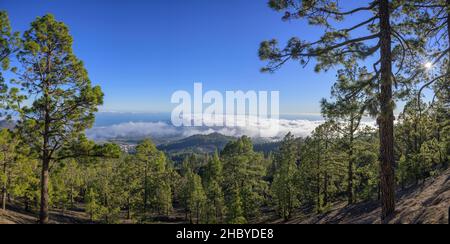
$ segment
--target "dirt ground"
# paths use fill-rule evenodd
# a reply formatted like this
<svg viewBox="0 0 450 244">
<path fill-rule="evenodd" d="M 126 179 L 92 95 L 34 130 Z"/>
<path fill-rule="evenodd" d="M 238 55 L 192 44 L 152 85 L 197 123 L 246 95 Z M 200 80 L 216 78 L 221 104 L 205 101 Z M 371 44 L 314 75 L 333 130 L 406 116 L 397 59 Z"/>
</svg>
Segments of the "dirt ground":
<svg viewBox="0 0 450 244">
<path fill-rule="evenodd" d="M 0 209 L 0 224 L 34 224 L 38 223 L 37 213 L 33 212 L 27 212 L 15 206 L 8 206 L 8 210 L 5 211 Z M 63 212 L 58 210 L 54 210 L 50 211 L 50 224 L 86 224 L 90 223 L 89 216 L 80 209 L 78 210 L 66 210 Z"/>
</svg>

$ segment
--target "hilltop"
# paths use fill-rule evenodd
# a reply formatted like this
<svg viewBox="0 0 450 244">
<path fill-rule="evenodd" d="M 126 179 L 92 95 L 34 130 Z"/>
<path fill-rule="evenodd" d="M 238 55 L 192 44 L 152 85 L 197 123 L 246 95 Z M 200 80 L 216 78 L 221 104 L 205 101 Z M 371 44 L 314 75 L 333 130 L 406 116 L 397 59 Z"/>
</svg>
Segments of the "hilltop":
<svg viewBox="0 0 450 244">
<path fill-rule="evenodd" d="M 179 153 L 196 153 L 201 154 L 208 153 L 212 153 L 217 150 L 221 150 L 225 147 L 227 143 L 237 139 L 234 137 L 227 136 L 217 133 L 214 133 L 206 135 L 196 135 L 192 136 L 176 141 L 169 143 L 159 145 L 157 149 L 170 153 L 176 152 Z"/>
<path fill-rule="evenodd" d="M 206 135 L 196 135 L 192 136 L 179 140 L 159 145 L 157 149 L 164 151 L 168 153 L 190 153 L 203 154 L 207 153 L 210 154 L 215 152 L 216 150 L 221 151 L 229 142 L 237 140 L 239 138 L 224 135 L 219 133 L 214 133 Z M 254 150 L 258 152 L 262 152 L 266 153 L 274 151 L 278 148 L 280 142 L 269 142 L 259 139 L 254 145 Z"/>
</svg>

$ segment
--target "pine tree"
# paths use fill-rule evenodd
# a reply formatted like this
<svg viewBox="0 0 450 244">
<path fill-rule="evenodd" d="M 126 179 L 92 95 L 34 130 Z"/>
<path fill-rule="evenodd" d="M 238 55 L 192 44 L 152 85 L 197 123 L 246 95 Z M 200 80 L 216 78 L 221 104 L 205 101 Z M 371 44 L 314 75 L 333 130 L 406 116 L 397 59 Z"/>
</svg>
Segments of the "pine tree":
<svg viewBox="0 0 450 244">
<path fill-rule="evenodd" d="M 42 165 L 41 188 L 41 200 L 40 221 L 43 225 L 49 222 L 49 173 L 51 163 L 60 161 L 57 154 L 64 144 L 81 133 L 92 125 L 94 120 L 94 114 L 97 110 L 97 106 L 102 104 L 103 96 L 100 87 L 92 87 L 86 71 L 81 61 L 77 59 L 72 50 L 72 38 L 67 27 L 61 22 L 56 21 L 52 15 L 46 15 L 36 19 L 31 25 L 30 29 L 24 33 L 22 42 L 24 47 L 18 54 L 18 59 L 22 66 L 22 70 L 18 71 L 20 84 L 33 100 L 31 106 L 25 106 L 20 109 L 21 118 L 19 122 L 22 133 L 27 141 L 39 154 Z"/>
<path fill-rule="evenodd" d="M 6 210 L 6 202 L 14 198 L 15 199 L 22 198 L 25 206 L 24 205 L 26 211 L 30 211 L 30 203 L 32 199 L 37 198 L 36 193 L 37 186 L 36 185 L 36 180 L 37 176 L 36 173 L 37 167 L 35 157 L 28 146 L 21 141 L 17 131 L 11 131 L 7 129 L 2 129 L 0 132 L 0 181 L 1 193 L 0 200 L 2 209 Z"/>
<path fill-rule="evenodd" d="M 6 70 L 9 66 L 9 57 L 13 52 L 14 48 L 11 41 L 12 33 L 9 19 L 8 14 L 4 11 L 0 11 L 0 62 L 2 63 L 2 67 Z"/>
<path fill-rule="evenodd" d="M 186 163 L 190 160 L 185 161 L 183 178 L 182 181 L 182 186 L 180 190 L 180 198 L 185 211 L 186 218 L 191 224 L 195 223 L 199 224 L 207 221 L 207 197 L 205 192 L 203 188 L 202 181 L 201 177 L 194 172 Z"/>
<path fill-rule="evenodd" d="M 361 199 L 364 201 L 372 200 L 374 195 L 378 193 L 379 189 L 379 165 L 378 161 L 379 159 L 378 138 L 376 130 L 369 126 L 362 127 L 357 133 L 354 150 L 355 176 L 355 200 Z"/>
<path fill-rule="evenodd" d="M 53 186 L 53 190 L 58 189 L 58 193 L 53 192 L 53 196 L 59 199 L 59 207 L 64 211 L 67 207 L 74 208 L 76 199 L 79 195 L 81 186 L 82 185 L 81 170 L 80 166 L 75 159 L 68 159 L 63 162 L 55 167 L 54 172 L 51 178 L 51 182 Z"/>
<path fill-rule="evenodd" d="M 417 95 L 413 95 L 407 98 L 410 100 L 405 106 L 403 111 L 399 117 L 399 122 L 396 128 L 396 135 L 400 158 L 404 157 L 403 161 L 399 162 L 399 170 L 401 171 L 399 174 L 401 184 L 403 188 L 412 183 L 417 184 L 419 183 L 422 174 L 420 168 L 424 162 L 420 159 L 420 153 L 422 146 L 427 139 L 425 135 L 427 134 L 426 124 L 430 122 L 427 120 L 427 116 L 420 110 L 424 109 L 426 105 L 422 103 L 418 106 Z"/>
<path fill-rule="evenodd" d="M 171 182 L 171 178 L 169 178 L 171 174 L 165 170 L 164 174 L 160 175 L 158 180 L 159 184 L 156 191 L 156 200 L 157 212 L 166 216 L 169 216 L 173 209 L 173 196 Z"/>
<path fill-rule="evenodd" d="M 244 211 L 243 209 L 244 205 L 241 198 L 241 195 L 237 188 L 234 188 L 229 190 L 227 197 L 227 209 L 226 220 L 228 224 L 246 224 L 248 220 L 244 217 L 245 215 Z"/>
<path fill-rule="evenodd" d="M 189 158 L 187 156 L 182 163 L 181 172 L 180 186 L 181 186 L 178 190 L 177 194 L 180 200 L 181 204 L 181 205 L 184 209 L 185 216 L 185 220 L 187 221 L 189 216 L 189 205 L 190 189 L 191 189 L 188 183 L 189 183 L 189 177 L 190 175 L 193 171 L 189 162 Z"/>
<path fill-rule="evenodd" d="M 290 132 L 284 139 L 280 146 L 279 152 L 275 160 L 277 167 L 271 189 L 272 194 L 279 213 L 286 221 L 290 219 L 295 208 L 299 206 L 297 185 L 295 181 L 298 169 L 297 167 L 298 155 L 297 151 L 298 151 L 297 145 L 294 137 Z"/>
<path fill-rule="evenodd" d="M 317 159 L 317 152 L 316 154 L 317 146 L 317 141 L 311 137 L 306 137 L 303 144 L 300 149 L 301 153 L 299 157 L 300 164 L 299 165 L 298 173 L 296 176 L 296 180 L 297 188 L 299 191 L 299 198 L 301 202 L 304 206 L 317 206 L 316 196 L 319 185 L 317 174 L 317 169 L 315 159 Z"/>
<path fill-rule="evenodd" d="M 7 84 L 3 75 L 3 71 L 7 71 L 10 70 L 14 72 L 16 68 L 11 68 L 10 66 L 12 55 L 18 51 L 20 47 L 20 40 L 18 32 L 13 32 L 10 23 L 8 15 L 6 11 L 0 11 L 0 108 L 1 110 L 0 115 L 3 116 L 8 115 L 9 110 L 15 108 L 15 102 L 20 101 L 23 99 L 21 96 L 17 96 L 18 90 L 17 88 L 13 88 L 9 91 Z"/>
<path fill-rule="evenodd" d="M 206 174 L 204 182 L 207 199 L 207 205 L 206 222 L 212 224 L 217 224 L 223 222 L 224 207 L 224 198 L 223 191 L 221 186 L 223 181 L 223 167 L 217 152 L 217 150 L 214 155 L 208 162 L 206 169 Z"/>
<path fill-rule="evenodd" d="M 1 165 L 0 180 L 2 192 L 1 194 L 2 209 L 6 211 L 6 205 L 8 190 L 10 188 L 9 184 L 11 183 L 12 173 L 11 171 L 13 166 L 15 154 L 16 154 L 16 149 L 18 146 L 18 141 L 15 135 L 11 133 L 8 129 L 2 129 L 0 132 L 0 159 Z"/>
<path fill-rule="evenodd" d="M 63 215 L 65 211 L 69 206 L 69 189 L 67 185 L 65 185 L 64 180 L 65 177 L 63 173 L 58 172 L 58 170 L 54 170 L 53 173 L 50 178 L 49 183 L 49 206 L 60 210 Z"/>
<path fill-rule="evenodd" d="M 264 200 L 264 194 L 267 190 L 267 184 L 263 179 L 265 173 L 264 158 L 262 154 L 254 153 L 252 142 L 249 138 L 245 136 L 234 142 L 230 142 L 221 153 L 223 164 L 223 176 L 224 174 L 223 188 L 227 210 L 227 218 L 228 222 L 246 222 L 251 218 L 259 215 L 261 205 Z M 242 216 L 238 215 L 242 212 Z"/>
<path fill-rule="evenodd" d="M 31 211 L 31 203 L 37 199 L 39 199 L 39 170 L 37 157 L 32 152 L 28 146 L 20 142 L 18 149 L 17 147 L 11 170 L 11 181 L 10 179 L 11 186 L 10 191 L 11 195 L 18 199 L 22 199 L 24 204 L 24 211 Z"/>
<path fill-rule="evenodd" d="M 190 188 L 190 195 L 188 201 L 191 218 L 190 216 L 191 223 L 194 223 L 193 219 L 195 218 L 196 224 L 203 223 L 205 218 L 206 212 L 206 204 L 207 198 L 204 190 L 202 185 L 202 181 L 200 176 L 194 173 L 190 173 L 188 177 L 188 185 Z"/>
<path fill-rule="evenodd" d="M 136 158 L 130 155 L 127 155 L 120 158 L 118 171 L 120 184 L 123 188 L 123 196 L 125 204 L 124 203 L 127 213 L 127 219 L 131 220 L 137 213 L 142 202 L 142 189 L 143 189 L 141 181 L 141 170 L 137 161 Z"/>
<path fill-rule="evenodd" d="M 142 175 L 143 201 L 142 205 L 144 214 L 149 206 L 158 212 L 167 214 L 171 209 L 166 206 L 171 205 L 172 199 L 170 185 L 166 177 L 166 158 L 164 154 L 156 148 L 156 146 L 149 140 L 145 140 L 136 147 L 136 155 L 137 159 L 140 163 L 140 167 Z"/>
<path fill-rule="evenodd" d="M 437 142 L 439 151 L 439 159 L 440 163 L 444 168 L 448 168 L 449 163 L 450 147 L 450 124 L 448 119 L 450 116 L 450 109 L 448 97 L 448 93 L 447 95 L 437 93 L 437 99 L 430 106 L 429 113 L 431 124 L 430 133 Z M 440 90 L 439 85 L 434 89 Z"/>
<path fill-rule="evenodd" d="M 317 179 L 317 212 L 323 212 L 329 208 L 332 199 L 333 193 L 337 189 L 333 189 L 334 184 L 333 184 L 336 178 L 340 178 L 339 172 L 343 172 L 343 165 L 339 164 L 343 161 L 343 156 L 339 149 L 337 142 L 339 142 L 339 134 L 336 128 L 336 124 L 329 121 L 316 128 L 312 136 L 315 141 L 315 160 Z"/>
<path fill-rule="evenodd" d="M 124 204 L 125 199 L 122 197 L 123 191 L 118 172 L 119 166 L 118 160 L 114 159 L 104 159 L 97 163 L 94 168 L 94 180 L 93 178 L 87 191 L 89 195 L 87 201 L 91 213 L 94 221 L 101 221 L 108 224 L 119 222 L 119 216 L 121 208 Z"/>
<path fill-rule="evenodd" d="M 89 214 L 91 222 L 97 221 L 101 220 L 102 216 L 103 216 L 105 211 L 103 207 L 97 203 L 98 195 L 93 188 L 90 188 L 86 196 L 86 204 L 85 211 Z"/>
<path fill-rule="evenodd" d="M 344 147 L 348 155 L 347 186 L 347 191 L 348 203 L 349 205 L 354 203 L 354 182 L 355 160 L 355 143 L 360 125 L 366 109 L 372 106 L 373 100 L 373 94 L 368 95 L 356 96 L 349 98 L 346 97 L 346 92 L 353 87 L 357 87 L 357 84 L 362 80 L 367 79 L 367 69 L 357 67 L 356 65 L 352 67 L 338 71 L 338 80 L 332 90 L 332 101 L 322 100 L 322 113 L 326 119 L 336 123 L 336 129 L 342 134 Z"/>
</svg>

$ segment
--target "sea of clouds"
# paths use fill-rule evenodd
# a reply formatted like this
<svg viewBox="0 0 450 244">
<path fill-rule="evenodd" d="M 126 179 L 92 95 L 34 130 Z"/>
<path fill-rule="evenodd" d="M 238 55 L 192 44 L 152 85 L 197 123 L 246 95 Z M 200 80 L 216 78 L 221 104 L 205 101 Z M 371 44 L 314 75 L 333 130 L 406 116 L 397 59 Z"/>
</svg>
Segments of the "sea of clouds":
<svg viewBox="0 0 450 244">
<path fill-rule="evenodd" d="M 223 126 L 203 126 L 199 127 L 189 126 L 174 127 L 170 121 L 157 121 L 125 122 L 109 125 L 97 126 L 87 131 L 88 138 L 98 141 L 102 141 L 116 139 L 137 139 L 149 137 L 156 139 L 179 139 L 195 135 L 206 135 L 214 133 L 219 133 L 228 136 L 239 137 L 245 135 L 254 138 L 260 138 L 270 140 L 278 140 L 282 138 L 290 132 L 297 137 L 304 137 L 308 136 L 320 125 L 325 121 L 322 119 L 273 119 L 267 118 L 267 119 L 243 117 L 233 117 L 233 122 L 237 121 L 240 126 L 235 126 L 227 117 L 221 118 L 225 122 Z M 375 126 L 372 121 L 365 122 L 367 126 Z M 211 123 L 211 121 L 204 121 Z"/>
</svg>

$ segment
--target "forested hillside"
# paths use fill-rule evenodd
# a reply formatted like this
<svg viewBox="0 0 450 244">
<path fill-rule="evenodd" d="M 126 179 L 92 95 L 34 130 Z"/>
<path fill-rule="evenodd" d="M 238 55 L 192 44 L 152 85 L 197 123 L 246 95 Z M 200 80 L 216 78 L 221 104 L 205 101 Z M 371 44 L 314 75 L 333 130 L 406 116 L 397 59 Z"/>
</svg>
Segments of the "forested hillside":
<svg viewBox="0 0 450 244">
<path fill-rule="evenodd" d="M 159 149 L 168 152 L 181 152 L 185 151 L 189 153 L 196 153 L 200 154 L 205 153 L 212 153 L 218 149 L 220 150 L 224 148 L 228 142 L 236 139 L 237 138 L 229 137 L 217 133 L 206 135 L 196 135 L 174 142 L 158 146 Z"/>
<path fill-rule="evenodd" d="M 237 140 L 239 138 L 227 136 L 217 133 L 213 133 L 206 135 L 196 135 L 192 136 L 176 141 L 171 142 L 164 144 L 158 145 L 157 148 L 162 151 L 166 153 L 171 160 L 176 164 L 180 164 L 185 158 L 195 154 L 199 157 L 204 157 L 205 155 L 212 154 L 217 151 L 222 151 L 229 142 Z M 254 145 L 254 150 L 257 152 L 263 152 L 266 156 L 272 152 L 276 151 L 280 145 L 280 141 L 275 141 L 271 142 L 259 142 Z"/>
</svg>

